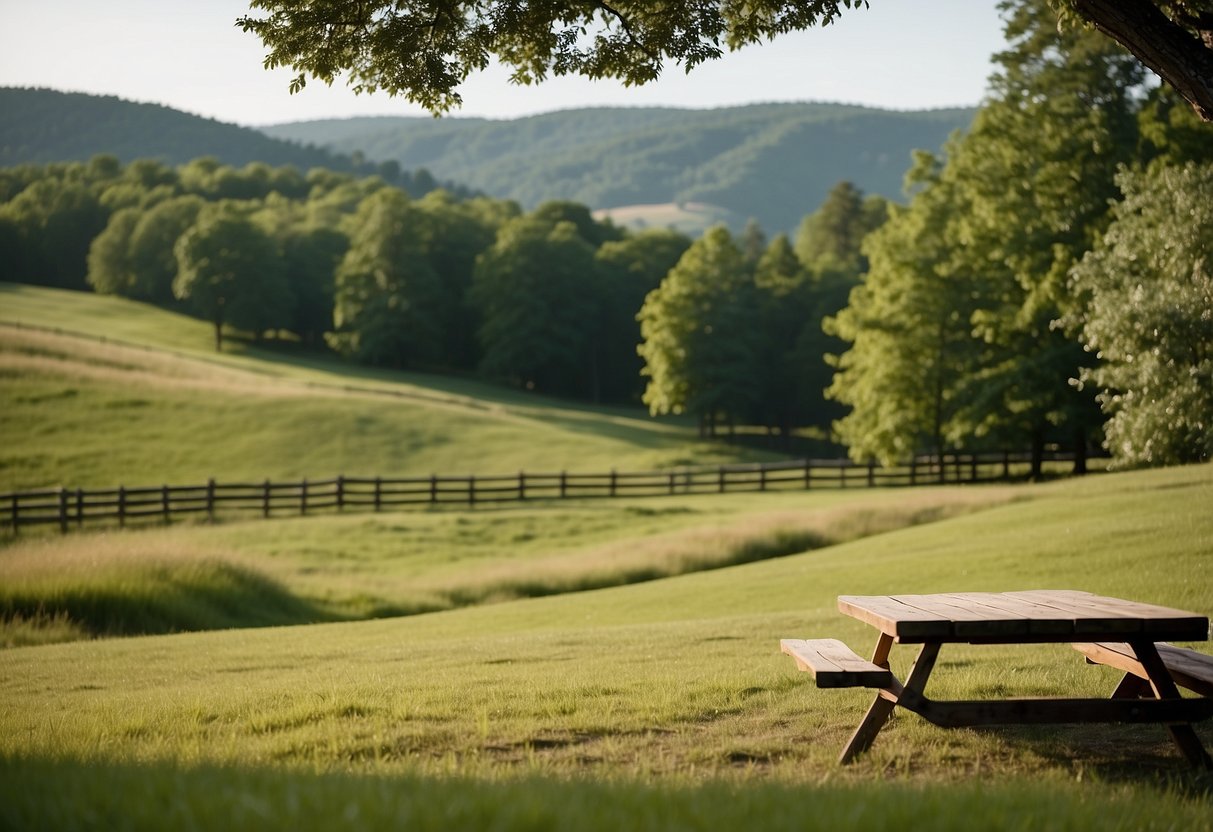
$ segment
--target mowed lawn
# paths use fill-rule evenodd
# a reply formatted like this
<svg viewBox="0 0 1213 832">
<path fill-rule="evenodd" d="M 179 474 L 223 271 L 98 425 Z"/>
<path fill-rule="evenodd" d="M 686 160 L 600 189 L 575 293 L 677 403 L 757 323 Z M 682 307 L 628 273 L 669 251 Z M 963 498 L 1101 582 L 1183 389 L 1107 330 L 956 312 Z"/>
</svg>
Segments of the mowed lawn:
<svg viewBox="0 0 1213 832">
<path fill-rule="evenodd" d="M 783 557 L 624 586 L 373 621 L 86 641 L 0 651 L 0 825 L 12 828 L 302 828 L 363 827 L 549 829 L 689 828 L 1208 829 L 1213 822 L 1209 775 L 1189 772 L 1161 727 L 1090 727 L 940 730 L 909 714 L 895 717 L 868 755 L 842 769 L 833 760 L 870 700 L 869 691 L 819 690 L 777 651 L 779 637 L 834 636 L 867 653 L 876 633 L 834 609 L 837 594 L 1070 588 L 1110 594 L 1213 614 L 1213 465 L 1102 476 L 1025 488 L 1021 497 L 951 517 Z M 954 646 L 944 649 L 929 692 L 938 698 L 1110 694 L 1119 673 L 1087 665 L 1067 646 Z M 893 670 L 904 674 L 913 650 L 894 650 Z M 1208 723 L 1199 734 L 1213 744 Z"/>
</svg>

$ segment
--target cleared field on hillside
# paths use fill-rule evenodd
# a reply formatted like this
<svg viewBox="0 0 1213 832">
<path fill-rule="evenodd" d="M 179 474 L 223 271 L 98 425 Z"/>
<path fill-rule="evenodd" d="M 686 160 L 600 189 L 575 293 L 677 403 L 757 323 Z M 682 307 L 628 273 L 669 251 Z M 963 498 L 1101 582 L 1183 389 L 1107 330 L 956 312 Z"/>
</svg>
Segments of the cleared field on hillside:
<svg viewBox="0 0 1213 832">
<path fill-rule="evenodd" d="M 30 488 L 204 483 L 210 477 L 232 481 L 334 476 L 500 474 L 528 471 L 646 469 L 762 458 L 761 454 L 697 441 L 685 425 L 648 419 L 641 410 L 582 407 L 460 379 L 359 369 L 334 360 L 294 353 L 270 353 L 242 345 L 236 354 L 211 353 L 207 324 L 140 304 L 100 296 L 0 285 L 0 457 L 0 491 Z M 2 325 L 6 322 L 63 329 L 59 333 Z"/>
<path fill-rule="evenodd" d="M 912 820 L 937 828 L 1210 828 L 1209 776 L 1188 773 L 1161 727 L 944 730 L 907 715 L 895 719 L 857 765 L 838 769 L 833 760 L 871 695 L 857 690 L 819 691 L 778 652 L 779 637 L 836 636 L 863 653 L 875 639 L 873 630 L 835 612 L 836 595 L 1073 587 L 1213 614 L 1213 465 L 1067 481 L 1031 488 L 1026 498 L 953 518 L 788 557 L 622 587 L 391 620 L 84 642 L 0 652 L 0 741 L 7 819 L 82 822 L 94 806 L 130 812 L 145 829 L 169 819 L 247 828 L 283 817 L 308 829 L 338 817 L 337 809 L 310 811 L 312 790 L 350 818 L 413 820 L 422 829 L 500 821 L 505 828 L 714 827 L 744 807 L 746 825 L 762 829 L 855 821 L 879 830 Z M 930 692 L 938 698 L 1109 694 L 1119 674 L 1087 665 L 1066 646 L 956 646 L 945 649 Z M 892 663 L 900 675 L 915 651 L 897 648 Z"/>
</svg>

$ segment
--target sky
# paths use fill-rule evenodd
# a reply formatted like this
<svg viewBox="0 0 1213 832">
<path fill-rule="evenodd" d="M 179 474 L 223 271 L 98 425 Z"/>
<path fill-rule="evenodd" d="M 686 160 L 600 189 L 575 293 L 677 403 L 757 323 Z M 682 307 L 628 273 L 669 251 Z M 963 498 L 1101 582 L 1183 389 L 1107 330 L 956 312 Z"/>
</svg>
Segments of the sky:
<svg viewBox="0 0 1213 832">
<path fill-rule="evenodd" d="M 990 58 L 1004 43 L 995 0 L 873 0 L 872 8 L 847 11 L 834 25 L 790 35 L 733 53 L 685 74 L 680 66 L 668 65 L 660 81 L 640 88 L 626 88 L 614 82 L 561 78 L 531 87 L 512 85 L 505 70 L 495 67 L 469 80 L 462 90 L 465 105 L 452 115 L 505 119 L 585 106 L 668 106 L 704 108 L 772 101 L 830 101 L 904 110 L 977 105 L 992 69 Z M 34 87 L 117 96 L 132 101 L 155 103 L 222 121 L 249 126 L 364 115 L 424 115 L 426 111 L 400 97 L 356 95 L 339 82 L 331 88 L 315 81 L 299 94 L 289 94 L 290 69 L 267 71 L 261 66 L 266 51 L 255 35 L 245 33 L 233 24 L 249 7 L 239 0 L 0 0 L 0 87 Z"/>
</svg>

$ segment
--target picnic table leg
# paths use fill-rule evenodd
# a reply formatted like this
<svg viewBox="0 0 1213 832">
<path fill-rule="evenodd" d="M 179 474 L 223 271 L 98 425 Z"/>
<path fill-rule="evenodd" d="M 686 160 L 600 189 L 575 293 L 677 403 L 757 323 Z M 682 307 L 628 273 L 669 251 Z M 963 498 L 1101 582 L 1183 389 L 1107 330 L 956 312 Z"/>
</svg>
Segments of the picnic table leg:
<svg viewBox="0 0 1213 832">
<path fill-rule="evenodd" d="M 923 646 L 904 686 L 895 682 L 893 687 L 880 690 L 862 721 L 844 748 L 839 758 L 840 764 L 848 764 L 857 755 L 869 749 L 879 732 L 886 723 L 894 708 L 902 698 L 915 699 L 919 697 L 934 666 L 940 647 L 939 643 L 928 643 Z M 882 633 L 873 656 L 873 664 L 887 666 L 887 657 L 893 641 L 891 636 Z"/>
<path fill-rule="evenodd" d="M 1126 673 L 1111 695 L 1111 699 L 1136 699 L 1154 696 L 1149 682 L 1132 673 Z"/>
<path fill-rule="evenodd" d="M 1174 682 L 1161 659 L 1153 642 L 1149 641 L 1129 641 L 1130 645 L 1149 678 L 1149 683 L 1157 699 L 1179 699 L 1180 695 Z M 1213 762 L 1190 723 L 1167 724 L 1171 737 L 1184 755 L 1192 765 L 1213 768 Z"/>
</svg>

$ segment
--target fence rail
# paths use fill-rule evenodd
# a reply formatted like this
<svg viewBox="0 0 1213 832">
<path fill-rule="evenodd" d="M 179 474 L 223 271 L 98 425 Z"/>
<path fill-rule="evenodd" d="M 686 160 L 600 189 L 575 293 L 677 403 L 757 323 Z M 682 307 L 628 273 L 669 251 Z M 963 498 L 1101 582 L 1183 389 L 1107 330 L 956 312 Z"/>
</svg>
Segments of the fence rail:
<svg viewBox="0 0 1213 832">
<path fill-rule="evenodd" d="M 138 487 L 109 489 L 43 489 L 0 494 L 0 525 L 18 533 L 23 527 L 56 524 L 63 533 L 87 524 L 159 521 L 167 524 L 180 517 L 204 514 L 211 522 L 219 515 L 276 517 L 336 511 L 377 511 L 413 506 L 471 506 L 535 500 L 641 497 L 700 494 L 923 485 L 935 483 L 972 483 L 1009 480 L 1026 473 L 1028 454 L 956 454 L 919 456 L 902 466 L 885 467 L 842 460 L 812 460 L 728 465 L 645 472 L 569 473 L 525 473 L 492 476 L 388 478 L 341 477 L 294 482 L 218 483 L 212 479 L 200 485 Z M 1071 454 L 1049 453 L 1046 461 L 1073 461 Z"/>
</svg>

